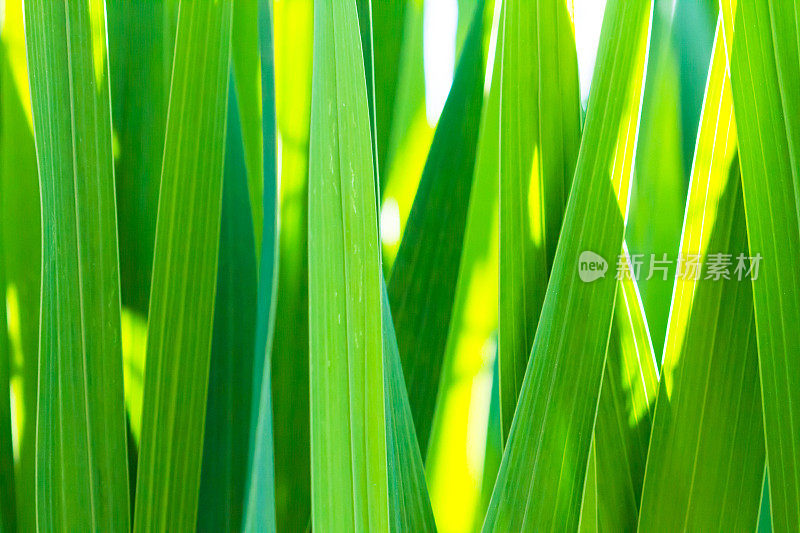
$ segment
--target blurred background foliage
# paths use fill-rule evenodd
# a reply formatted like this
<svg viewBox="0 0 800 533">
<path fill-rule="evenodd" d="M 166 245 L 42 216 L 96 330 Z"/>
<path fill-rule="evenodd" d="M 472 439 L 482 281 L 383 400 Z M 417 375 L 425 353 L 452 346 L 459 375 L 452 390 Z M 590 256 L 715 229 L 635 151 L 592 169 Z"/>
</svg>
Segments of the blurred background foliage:
<svg viewBox="0 0 800 533">
<path fill-rule="evenodd" d="M 498 220 L 498 147 L 486 139 L 496 138 L 499 101 L 494 61 L 487 61 L 483 118 L 460 272 L 426 466 L 431 502 L 440 532 L 470 532 L 480 527 L 497 470 L 501 451 L 496 364 Z M 280 217 L 278 298 L 272 364 L 277 522 L 281 531 L 301 531 L 308 527 L 310 515 L 308 392 L 308 333 L 307 184 L 313 29 L 313 0 L 277 0 L 273 2 Z M 141 139 L 163 137 L 176 18 L 175 0 L 123 0 L 107 4 L 123 310 L 122 321 L 126 401 L 134 450 L 140 430 L 148 299 L 161 152 L 141 153 L 144 148 L 162 146 L 162 142 L 141 143 Z M 385 274 L 389 275 L 477 0 L 383 0 L 372 3 L 375 109 L 381 192 L 380 222 Z M 7 315 L 17 505 L 20 531 L 34 530 L 33 460 L 39 308 L 40 242 L 39 197 L 22 18 L 21 0 L 6 0 L 4 7 L 0 77 L 0 239 Z M 627 237 L 630 254 L 677 255 L 695 140 L 717 13 L 716 0 L 656 0 Z M 249 54 L 257 53 L 255 21 L 245 2 L 235 2 L 233 53 L 248 176 L 261 176 L 260 85 Z M 585 110 L 605 1 L 575 0 L 573 8 L 583 106 Z M 664 344 L 673 280 L 640 278 L 641 295 L 658 359 Z M 488 0 L 484 7 L 484 49 L 487 58 L 494 58 L 499 6 Z M 261 213 L 253 213 L 256 242 L 260 247 Z M 260 199 L 261 183 L 250 180 L 249 197 Z"/>
</svg>

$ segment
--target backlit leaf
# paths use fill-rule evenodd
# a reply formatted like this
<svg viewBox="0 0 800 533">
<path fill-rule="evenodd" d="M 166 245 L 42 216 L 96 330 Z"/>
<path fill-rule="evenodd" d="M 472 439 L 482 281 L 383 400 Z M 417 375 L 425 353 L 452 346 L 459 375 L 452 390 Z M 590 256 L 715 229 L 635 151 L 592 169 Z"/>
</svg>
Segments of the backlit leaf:
<svg viewBox="0 0 800 533">
<path fill-rule="evenodd" d="M 720 0 L 739 142 L 742 183 L 750 256 L 762 258 L 758 280 L 753 283 L 753 290 L 769 476 L 772 525 L 777 530 L 797 530 L 800 519 L 800 371 L 795 359 L 800 350 L 800 300 L 796 295 L 800 293 L 800 161 L 796 152 L 799 117 L 796 112 L 797 93 L 793 87 L 800 75 L 800 65 L 797 58 L 797 28 L 786 16 L 797 22 L 800 5 L 796 0 L 753 1 Z"/>
<path fill-rule="evenodd" d="M 610 274 L 586 283 L 579 276 L 580 262 L 601 264 L 594 256 L 580 256 L 590 251 L 612 265 L 621 250 L 640 104 L 651 7 L 651 2 L 610 0 L 607 7 L 577 167 L 551 277 L 497 481 L 484 525 L 484 531 L 506 531 L 557 527 L 573 531 L 578 525 L 583 489 L 612 316 L 617 281 Z"/>
</svg>

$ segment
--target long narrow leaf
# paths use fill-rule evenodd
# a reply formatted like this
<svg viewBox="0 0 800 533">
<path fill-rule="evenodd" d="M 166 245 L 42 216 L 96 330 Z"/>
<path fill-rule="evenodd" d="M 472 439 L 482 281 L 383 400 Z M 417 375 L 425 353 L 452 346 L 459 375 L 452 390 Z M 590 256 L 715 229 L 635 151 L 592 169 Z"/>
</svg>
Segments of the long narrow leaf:
<svg viewBox="0 0 800 533">
<path fill-rule="evenodd" d="M 387 469 L 388 473 L 390 522 L 392 531 L 435 532 L 436 528 L 426 485 L 424 468 L 407 393 L 400 356 L 385 285 L 383 285 L 382 317 L 383 325 L 383 352 L 387 456 Z"/>
<path fill-rule="evenodd" d="M 497 44 L 502 54 L 501 72 L 500 173 L 499 347 L 501 416 L 504 443 L 508 436 L 547 285 L 578 153 L 580 138 L 580 106 L 575 45 L 566 2 L 562 0 L 538 0 L 534 2 L 506 0 L 503 5 L 502 37 Z"/>
<path fill-rule="evenodd" d="M 17 415 L 15 421 L 18 445 L 18 458 L 15 468 L 15 488 L 17 504 L 17 524 L 21 531 L 35 530 L 35 460 L 36 416 L 38 385 L 38 363 L 41 272 L 41 224 L 39 182 L 31 119 L 29 82 L 21 0 L 7 0 L 5 6 L 2 40 L 2 81 L 0 89 L 0 108 L 2 112 L 2 123 L 0 127 L 0 178 L 3 182 L 1 196 L 5 253 L 4 262 L 6 281 L 5 298 L 0 305 L 8 305 L 9 337 L 13 352 L 13 387 Z"/>
<path fill-rule="evenodd" d="M 251 410 L 254 344 L 256 324 L 256 261 L 244 150 L 234 81 L 231 75 L 229 93 L 219 253 L 210 365 L 197 529 L 201 531 L 239 531 L 242 524 L 250 442 L 249 414 Z"/>
<path fill-rule="evenodd" d="M 7 325 L 6 297 L 5 258 L 5 248 L 3 244 L 2 221 L 0 216 L 0 532 L 14 532 L 17 528 L 14 465 L 14 458 L 12 442 L 12 418 L 11 407 L 10 374 L 11 364 Z M 2 197 L 2 185 L 0 181 L 0 197 Z"/>
<path fill-rule="evenodd" d="M 173 20 L 168 14 L 174 0 L 153 0 L 146 2 L 131 0 L 108 2 L 110 69 L 111 73 L 113 124 L 120 144 L 115 162 L 116 192 L 120 246 L 120 272 L 123 303 L 146 316 L 152 271 L 157 209 L 164 141 L 174 36 Z"/>
<path fill-rule="evenodd" d="M 104 3 L 83 1 L 66 4 L 32 0 L 25 3 L 25 23 L 34 128 L 41 188 L 43 253 L 36 475 L 37 528 L 45 530 L 127 530 L 130 522 L 122 377 L 119 276 L 108 69 Z"/>
<path fill-rule="evenodd" d="M 342 528 L 386 530 L 389 525 L 381 306 L 381 263 L 378 235 L 367 90 L 355 3 L 314 3 L 314 68 L 312 94 L 309 188 L 309 281 L 312 512 L 314 530 L 327 531 Z"/>
<path fill-rule="evenodd" d="M 758 280 L 753 282 L 753 288 L 766 444 L 769 467 L 770 499 L 773 527 L 777 530 L 797 530 L 800 519 L 800 367 L 795 362 L 800 349 L 800 298 L 800 223 L 798 207 L 800 203 L 800 163 L 796 151 L 798 114 L 786 114 L 796 108 L 797 95 L 790 80 L 797 81 L 800 71 L 796 53 L 797 29 L 786 17 L 792 17 L 796 23 L 800 6 L 796 0 L 764 1 L 760 2 L 720 0 L 739 140 L 742 181 L 750 256 L 762 258 Z"/>
<path fill-rule="evenodd" d="M 625 531 L 635 529 L 639 508 L 658 379 L 657 365 L 641 299 L 635 280 L 625 276 L 619 283 L 602 384 L 595 427 L 594 446 L 597 522 L 601 531 Z M 591 487 L 587 478 L 587 490 Z"/>
<path fill-rule="evenodd" d="M 180 2 L 160 194 L 152 288 L 149 313 L 143 416 L 134 526 L 136 531 L 193 529 L 196 523 L 209 366 L 220 229 L 224 139 L 227 104 L 232 2 Z"/>
<path fill-rule="evenodd" d="M 256 253 L 258 258 L 261 249 L 263 222 L 263 175 L 262 131 L 261 52 L 259 44 L 260 34 L 259 2 L 253 1 L 234 2 L 233 15 L 233 29 L 231 47 L 231 61 L 236 82 L 238 109 L 241 123 L 246 167 Z"/>
<path fill-rule="evenodd" d="M 607 4 L 588 112 L 572 189 L 554 265 L 510 433 L 483 531 L 542 529 L 556 526 L 570 530 L 577 528 L 590 445 L 599 396 L 617 281 L 611 275 L 584 282 L 579 276 L 580 262 L 600 262 L 580 257 L 590 251 L 606 261 L 613 261 L 621 251 L 638 122 L 651 7 L 651 2 L 612 0 Z"/>
<path fill-rule="evenodd" d="M 639 524 L 643 530 L 708 529 L 755 530 L 764 468 L 764 449 L 751 281 L 733 275 L 730 280 L 709 278 L 707 268 L 696 274 L 686 268 L 676 283 L 655 418 L 648 459 L 646 480 Z M 698 140 L 679 258 L 687 265 L 692 257 L 707 263 L 718 253 L 730 254 L 734 263 L 738 254 L 748 255 L 738 165 L 735 160 L 737 136 L 721 26 L 717 35 Z"/>
<path fill-rule="evenodd" d="M 438 394 L 443 360 L 454 302 L 475 165 L 478 131 L 481 118 L 484 73 L 482 43 L 483 1 L 475 14 L 450 94 L 440 119 L 403 238 L 388 284 L 388 293 L 395 322 L 398 344 L 420 448 L 425 458 Z"/>
<path fill-rule="evenodd" d="M 311 510 L 309 393 L 308 284 L 308 153 L 313 31 L 313 2 L 309 0 L 274 3 L 276 116 L 280 138 L 280 243 L 275 331 L 271 369 L 274 450 L 276 517 L 280 531 L 300 531 L 308 526 Z"/>
<path fill-rule="evenodd" d="M 275 93 L 271 5 L 265 0 L 261 0 L 258 5 L 258 24 L 261 77 L 262 113 L 261 137 L 263 141 L 262 156 L 263 173 L 262 214 L 262 243 L 259 264 L 257 319 L 256 324 L 250 426 L 250 452 L 247 476 L 246 530 L 274 531 L 276 527 L 275 492 L 275 474 L 273 444 L 272 383 L 272 355 L 277 295 L 278 241 L 277 231 L 279 217 L 277 192 Z"/>
</svg>

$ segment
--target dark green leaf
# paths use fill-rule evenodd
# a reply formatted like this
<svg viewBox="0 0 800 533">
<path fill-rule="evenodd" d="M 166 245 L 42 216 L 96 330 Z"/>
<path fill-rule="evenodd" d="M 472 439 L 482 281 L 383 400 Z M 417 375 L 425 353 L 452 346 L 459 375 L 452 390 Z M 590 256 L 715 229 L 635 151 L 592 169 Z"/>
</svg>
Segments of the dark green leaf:
<svg viewBox="0 0 800 533">
<path fill-rule="evenodd" d="M 424 457 L 427 451 L 455 295 L 475 165 L 477 140 L 482 108 L 484 71 L 482 45 L 483 9 L 476 12 L 454 82 L 440 119 L 388 286 L 388 292 L 394 318 L 401 358 L 420 448 Z"/>
</svg>

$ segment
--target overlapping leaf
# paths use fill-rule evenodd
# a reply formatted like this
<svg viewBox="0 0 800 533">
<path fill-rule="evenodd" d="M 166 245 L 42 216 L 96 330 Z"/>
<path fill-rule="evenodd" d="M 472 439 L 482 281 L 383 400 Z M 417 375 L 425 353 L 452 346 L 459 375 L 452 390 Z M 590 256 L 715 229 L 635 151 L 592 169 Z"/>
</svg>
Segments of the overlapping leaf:
<svg viewBox="0 0 800 533">
<path fill-rule="evenodd" d="M 10 384 L 10 376 L 11 364 L 7 325 L 5 263 L 5 249 L 3 245 L 2 222 L 0 217 L 0 472 L 2 476 L 0 483 L 0 532 L 13 532 L 17 530 L 14 464 L 14 459 L 12 441 L 12 422 Z M 2 195 L 2 185 L 0 181 L 0 198 Z"/>
<path fill-rule="evenodd" d="M 501 416 L 504 443 L 508 436 L 547 285 L 577 158 L 580 139 L 580 107 L 576 53 L 571 20 L 564 0 L 538 0 L 534 2 L 507 0 L 504 4 L 498 50 L 502 50 L 500 124 L 500 248 L 499 272 L 500 294 L 498 348 L 500 379 Z"/>
<path fill-rule="evenodd" d="M 607 4 L 588 112 L 572 189 L 554 265 L 510 433 L 483 531 L 527 530 L 555 527 L 575 529 L 578 525 L 582 495 L 611 322 L 616 282 L 610 275 L 585 283 L 578 275 L 583 252 L 591 252 L 613 262 L 622 248 L 624 222 L 627 211 L 631 169 L 637 130 L 651 7 L 650 2 L 612 0 Z"/>
<path fill-rule="evenodd" d="M 316 5 L 309 189 L 309 277 L 311 369 L 310 374 L 311 399 L 312 515 L 314 529 L 324 531 L 345 528 L 377 530 L 434 530 L 434 525 L 397 349 L 382 276 L 376 210 L 375 186 L 367 92 L 355 5 Z"/>
<path fill-rule="evenodd" d="M 116 189 L 120 246 L 120 273 L 123 304 L 131 307 L 143 315 L 147 313 L 153 261 L 153 254 L 169 89 L 174 45 L 174 17 L 171 13 L 177 3 L 172 0 L 159 0 L 144 2 L 125 0 L 108 3 L 109 37 L 113 122 L 119 144 L 115 165 Z"/>
<path fill-rule="evenodd" d="M 625 273 L 618 286 L 612 326 L 610 335 L 594 433 L 594 445 L 590 461 L 595 460 L 595 471 L 587 474 L 586 491 L 591 491 L 590 479 L 594 474 L 596 514 L 596 521 L 600 531 L 623 531 L 635 529 L 637 520 L 658 380 L 657 364 L 639 291 L 634 279 Z M 631 268 L 627 251 L 623 257 L 626 270 Z M 591 507 L 584 492 L 584 508 Z"/>
<path fill-rule="evenodd" d="M 750 280 L 737 269 L 728 280 L 708 275 L 716 254 L 726 254 L 736 267 L 738 255 L 748 256 L 738 165 L 735 159 L 737 139 L 730 82 L 726 74 L 727 63 L 721 27 L 717 35 L 699 133 L 679 260 L 683 263 L 681 275 L 676 282 L 648 462 L 639 526 L 644 530 L 706 529 L 755 530 L 764 468 L 764 452 L 756 340 Z"/>
<path fill-rule="evenodd" d="M 384 378 L 388 480 L 389 488 L 389 505 L 391 530 L 399 532 L 406 531 L 433 532 L 436 528 L 426 485 L 424 468 L 405 384 L 402 365 L 392 319 L 388 296 L 384 285 L 382 305 Z"/>
<path fill-rule="evenodd" d="M 244 152 L 235 85 L 231 76 L 229 93 L 219 252 L 207 402 L 206 406 L 202 469 L 197 526 L 198 531 L 228 531 L 241 530 L 242 524 L 250 442 L 249 414 L 251 409 L 256 319 L 256 291 L 257 283 L 255 241 L 253 236 Z"/>
<path fill-rule="evenodd" d="M 482 45 L 483 2 L 479 2 L 452 87 L 440 119 L 403 238 L 388 284 L 388 293 L 395 322 L 398 343 L 420 449 L 426 455 L 435 407 L 456 289 L 475 165 L 477 140 L 482 108 L 484 71 Z"/>
<path fill-rule="evenodd" d="M 44 530 L 128 530 L 130 522 L 122 377 L 119 276 L 108 69 L 104 2 L 85 1 L 63 4 L 33 0 L 25 3 L 25 25 L 34 130 L 41 188 L 43 261 L 36 455 L 36 487 L 37 527 Z"/>
<path fill-rule="evenodd" d="M 800 349 L 800 331 L 796 326 L 800 319 L 800 249 L 799 190 L 800 163 L 797 152 L 798 121 L 796 84 L 800 76 L 800 65 L 797 54 L 797 22 L 800 5 L 796 0 L 759 2 L 720 0 L 739 142 L 742 182 L 750 256 L 762 258 L 758 280 L 753 282 L 753 289 L 770 490 L 770 503 L 773 527 L 778 530 L 796 530 L 800 521 L 800 368 L 795 362 Z"/>
<path fill-rule="evenodd" d="M 1 305 L 7 305 L 10 348 L 12 352 L 12 386 L 16 408 L 15 426 L 18 442 L 18 458 L 14 471 L 18 529 L 28 531 L 35 529 L 35 464 L 36 414 L 38 386 L 38 363 L 41 272 L 41 226 L 39 180 L 32 127 L 26 50 L 21 0 L 5 1 L 4 22 L 2 36 L 2 78 L 0 100 L 2 123 L 0 127 L 0 178 L 3 182 L 0 202 L 2 206 L 5 274 L 7 285 L 4 289 L 5 298 Z"/>
<path fill-rule="evenodd" d="M 258 298 L 252 382 L 252 401 L 250 421 L 250 450 L 247 473 L 246 530 L 274 531 L 276 527 L 272 400 L 272 352 L 275 321 L 278 257 L 278 238 L 277 234 L 279 215 L 277 194 L 275 93 L 271 5 L 265 0 L 261 0 L 258 5 L 258 24 L 261 78 L 262 112 L 261 136 L 263 140 L 262 157 L 263 176 L 262 241 L 258 273 Z"/>
<path fill-rule="evenodd" d="M 180 2 L 162 174 L 148 329 L 144 401 L 134 528 L 138 531 L 170 529 L 189 530 L 196 526 L 212 328 L 220 229 L 225 123 L 227 106 L 232 7 L 231 2 Z"/>
<path fill-rule="evenodd" d="M 307 246 L 308 224 L 308 153 L 313 31 L 313 3 L 309 0 L 274 3 L 276 116 L 280 138 L 280 244 L 275 332 L 272 362 L 272 390 L 276 515 L 279 530 L 292 532 L 302 530 L 308 526 L 311 506 L 310 468 L 308 294 L 308 263 Z"/>
</svg>

